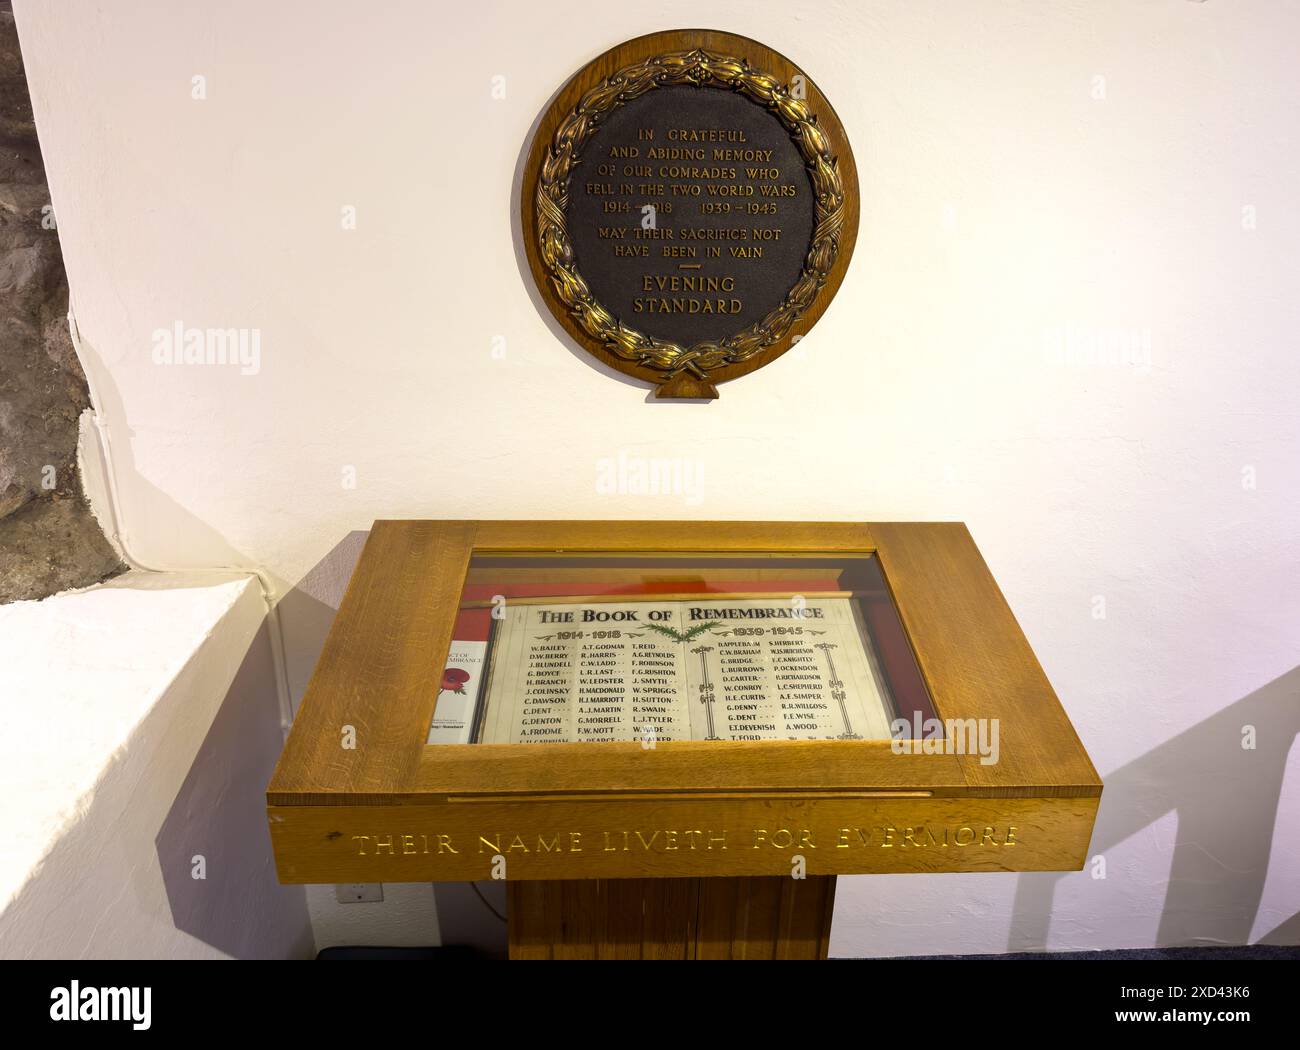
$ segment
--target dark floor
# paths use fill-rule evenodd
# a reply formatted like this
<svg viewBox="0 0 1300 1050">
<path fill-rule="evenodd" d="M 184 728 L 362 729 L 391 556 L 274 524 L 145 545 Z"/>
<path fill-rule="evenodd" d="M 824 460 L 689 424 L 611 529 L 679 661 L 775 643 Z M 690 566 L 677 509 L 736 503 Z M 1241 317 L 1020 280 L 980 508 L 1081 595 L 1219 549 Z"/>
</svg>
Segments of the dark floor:
<svg viewBox="0 0 1300 1050">
<path fill-rule="evenodd" d="M 899 957 L 903 959 L 1004 960 L 1252 960 L 1289 960 L 1300 959 L 1300 946 L 1282 946 L 1254 945 L 1235 947 L 1187 947 L 1068 952 L 1024 952 L 990 955 Z"/>
<path fill-rule="evenodd" d="M 1132 949 L 1080 952 L 1027 952 L 987 955 L 898 957 L 890 961 L 926 960 L 1017 960 L 1026 961 L 1049 960 L 1189 960 L 1300 960 L 1300 946 L 1275 946 L 1255 945 L 1238 947 L 1191 947 L 1156 949 Z M 488 958 L 468 948 L 450 946 L 439 948 L 400 948 L 338 947 L 322 950 L 316 957 L 321 960 L 388 960 L 399 959 L 456 962 L 482 960 Z"/>
</svg>

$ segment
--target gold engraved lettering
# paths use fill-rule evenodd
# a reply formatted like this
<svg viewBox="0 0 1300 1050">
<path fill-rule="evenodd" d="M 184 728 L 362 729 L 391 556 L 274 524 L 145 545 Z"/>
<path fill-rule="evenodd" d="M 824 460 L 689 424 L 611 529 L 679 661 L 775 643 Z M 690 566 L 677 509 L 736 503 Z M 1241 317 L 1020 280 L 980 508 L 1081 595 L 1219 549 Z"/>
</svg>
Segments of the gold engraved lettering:
<svg viewBox="0 0 1300 1050">
<path fill-rule="evenodd" d="M 740 130 L 712 128 L 685 129 L 679 128 L 670 128 L 667 133 L 669 141 L 696 142 L 720 142 L 743 143 L 748 141 L 744 132 Z"/>
<path fill-rule="evenodd" d="M 694 297 L 648 298 L 633 298 L 633 309 L 635 313 L 647 313 L 728 314 L 739 314 L 743 308 L 742 302 L 739 298 L 723 299 L 701 299 Z"/>
<path fill-rule="evenodd" d="M 649 292 L 659 291 L 678 292 L 733 292 L 735 288 L 735 278 L 728 276 L 643 275 L 642 290 Z"/>
<path fill-rule="evenodd" d="M 757 162 L 765 163 L 771 160 L 774 150 L 768 149 L 752 149 L 714 148 L 713 153 L 713 161 L 718 162 L 742 163 Z"/>
<path fill-rule="evenodd" d="M 651 839 L 647 842 L 642 832 L 638 830 L 635 834 L 641 843 L 644 850 L 649 851 L 651 850 L 655 841 L 662 832 L 657 830 L 651 835 Z"/>
<path fill-rule="evenodd" d="M 700 148 L 678 147 L 652 147 L 647 152 L 646 159 L 653 160 L 673 160 L 704 161 L 706 157 L 705 149 Z"/>
<path fill-rule="evenodd" d="M 350 837 L 354 842 L 358 842 L 358 855 L 366 856 L 365 843 L 369 840 L 370 836 L 360 835 L 354 835 Z"/>
<path fill-rule="evenodd" d="M 393 837 L 390 835 L 384 838 L 374 837 L 374 848 L 376 855 L 385 849 L 390 855 L 394 855 L 394 848 Z"/>
</svg>

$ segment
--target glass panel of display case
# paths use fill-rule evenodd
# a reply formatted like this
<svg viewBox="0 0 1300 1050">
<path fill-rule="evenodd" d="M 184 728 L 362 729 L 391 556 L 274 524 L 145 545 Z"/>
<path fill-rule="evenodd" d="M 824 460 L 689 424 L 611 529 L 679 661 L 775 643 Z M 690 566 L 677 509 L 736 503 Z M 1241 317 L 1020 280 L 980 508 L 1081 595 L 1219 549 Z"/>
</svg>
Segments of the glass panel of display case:
<svg viewBox="0 0 1300 1050">
<path fill-rule="evenodd" d="M 684 740 L 883 740 L 912 733 L 935 713 L 876 556 L 868 554 L 477 554 L 470 563 L 428 739 L 429 743 L 522 743 L 640 741 L 647 745 Z"/>
</svg>

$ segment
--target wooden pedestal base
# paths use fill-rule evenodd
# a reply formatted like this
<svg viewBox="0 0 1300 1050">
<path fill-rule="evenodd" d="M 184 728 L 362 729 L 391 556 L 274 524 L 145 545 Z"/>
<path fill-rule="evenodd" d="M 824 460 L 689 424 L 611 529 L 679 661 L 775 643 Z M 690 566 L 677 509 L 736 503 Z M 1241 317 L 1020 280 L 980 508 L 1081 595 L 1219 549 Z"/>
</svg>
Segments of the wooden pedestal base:
<svg viewBox="0 0 1300 1050">
<path fill-rule="evenodd" d="M 511 882 L 507 888 L 510 959 L 823 959 L 827 956 L 835 887 L 835 876 L 819 876 L 798 880 L 787 877 L 745 877 L 529 881 Z"/>
</svg>

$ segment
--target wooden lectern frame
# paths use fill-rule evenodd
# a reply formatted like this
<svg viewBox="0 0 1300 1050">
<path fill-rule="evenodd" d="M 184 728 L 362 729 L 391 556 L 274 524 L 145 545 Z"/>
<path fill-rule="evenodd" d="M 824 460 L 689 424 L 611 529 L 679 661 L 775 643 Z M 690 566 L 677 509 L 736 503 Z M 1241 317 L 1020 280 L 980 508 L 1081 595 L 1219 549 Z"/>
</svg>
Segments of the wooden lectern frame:
<svg viewBox="0 0 1300 1050">
<path fill-rule="evenodd" d="M 372 528 L 266 794 L 279 880 L 286 883 L 473 881 L 505 872 L 509 884 L 511 957 L 825 957 L 836 875 L 899 872 L 1078 870 L 1084 862 L 1103 785 L 965 526 L 958 523 L 818 523 L 497 521 L 380 521 Z M 471 556 L 522 553 L 876 555 L 939 720 L 997 720 L 1001 747 L 995 764 L 973 754 L 899 752 L 889 741 L 840 740 L 575 744 L 425 745 Z"/>
</svg>

